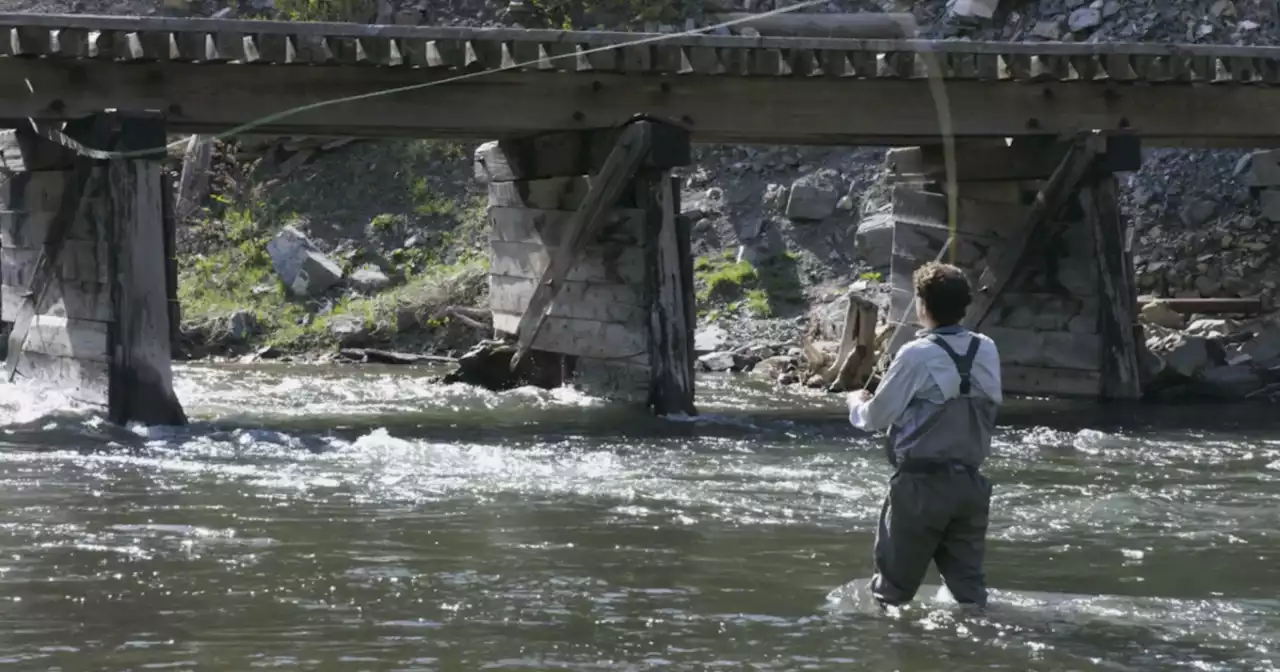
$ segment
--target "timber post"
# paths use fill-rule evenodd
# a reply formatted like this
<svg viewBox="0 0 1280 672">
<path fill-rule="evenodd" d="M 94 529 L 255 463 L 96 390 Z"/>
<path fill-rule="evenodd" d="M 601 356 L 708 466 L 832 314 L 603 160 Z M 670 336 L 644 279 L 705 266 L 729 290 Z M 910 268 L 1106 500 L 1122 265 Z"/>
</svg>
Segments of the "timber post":
<svg viewBox="0 0 1280 672">
<path fill-rule="evenodd" d="M 1084 133 L 1066 142 L 1028 137 L 1007 145 L 1002 141 L 967 140 L 957 143 L 957 204 L 954 262 L 968 273 L 976 294 L 964 324 L 993 338 L 1000 350 L 1005 391 L 1015 395 L 1135 399 L 1141 395 L 1138 364 L 1140 343 L 1134 336 L 1136 300 L 1114 172 L 1137 169 L 1141 159 L 1134 140 Z M 912 295 L 911 272 L 942 254 L 949 234 L 942 147 L 938 145 L 894 150 L 889 162 L 894 171 L 891 321 L 904 324 L 888 346 L 891 353 L 910 337 L 916 325 L 914 311 L 907 311 Z"/>
<path fill-rule="evenodd" d="M 650 405 L 656 414 L 693 413 L 693 290 L 689 224 L 679 217 L 678 188 L 669 170 L 691 163 L 689 133 L 683 129 L 657 120 L 638 118 L 620 128 L 543 135 L 486 143 L 476 151 L 476 177 L 488 184 L 490 232 L 490 298 L 496 335 L 516 340 L 515 366 L 528 351 L 566 355 L 573 382 L 591 394 Z"/>
<path fill-rule="evenodd" d="M 181 425 L 187 420 L 173 390 L 171 362 L 172 269 L 165 239 L 162 150 L 154 156 L 104 160 L 78 155 L 26 127 L 4 136 L 7 196 L 1 215 L 0 255 L 3 259 L 3 319 L 13 323 L 6 363 L 7 380 L 19 376 L 53 384 L 77 401 L 105 408 L 109 419 L 116 424 Z M 154 149 L 165 144 L 164 122 L 159 116 L 110 113 L 70 122 L 62 132 L 88 148 L 120 151 Z M 21 166 L 9 161 L 10 156 L 21 157 Z"/>
</svg>

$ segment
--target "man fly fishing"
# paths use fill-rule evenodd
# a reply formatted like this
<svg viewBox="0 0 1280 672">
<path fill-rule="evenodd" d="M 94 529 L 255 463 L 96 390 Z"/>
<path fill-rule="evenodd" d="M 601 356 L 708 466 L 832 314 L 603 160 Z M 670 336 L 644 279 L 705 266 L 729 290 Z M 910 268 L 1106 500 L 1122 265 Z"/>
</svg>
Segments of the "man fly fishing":
<svg viewBox="0 0 1280 672">
<path fill-rule="evenodd" d="M 959 326 L 971 300 L 971 288 L 963 272 L 955 266 L 933 262 L 918 269 L 913 276 L 917 314 L 925 329 L 898 350 L 874 396 L 863 390 L 849 396 L 850 422 L 863 431 L 888 430 L 886 453 L 895 471 L 881 510 L 874 548 L 875 573 L 870 586 L 879 605 L 899 605 L 913 600 L 932 559 L 951 594 L 959 603 L 984 607 L 987 599 L 983 562 L 991 493 L 990 481 L 978 471 L 990 451 L 991 436 L 1002 395 L 999 356 L 992 340 Z"/>
</svg>

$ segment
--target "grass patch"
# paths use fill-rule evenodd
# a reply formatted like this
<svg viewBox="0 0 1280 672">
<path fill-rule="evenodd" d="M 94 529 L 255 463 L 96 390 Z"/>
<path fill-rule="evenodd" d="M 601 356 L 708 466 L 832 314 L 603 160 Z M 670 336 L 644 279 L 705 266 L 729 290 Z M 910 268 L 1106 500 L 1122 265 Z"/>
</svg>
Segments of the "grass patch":
<svg viewBox="0 0 1280 672">
<path fill-rule="evenodd" d="M 694 268 L 697 308 L 700 316 L 713 320 L 724 314 L 743 314 L 758 318 L 768 318 L 786 314 L 803 304 L 803 295 L 796 271 L 796 256 L 788 251 L 755 267 L 747 261 L 736 261 L 736 254 L 730 249 L 718 256 L 701 256 L 695 259 Z"/>
</svg>

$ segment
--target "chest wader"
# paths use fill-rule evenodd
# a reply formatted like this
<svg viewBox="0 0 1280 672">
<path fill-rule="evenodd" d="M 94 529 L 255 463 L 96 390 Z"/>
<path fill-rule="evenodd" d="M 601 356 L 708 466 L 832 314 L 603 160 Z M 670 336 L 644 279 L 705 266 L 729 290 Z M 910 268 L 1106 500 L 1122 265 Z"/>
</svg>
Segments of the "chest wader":
<svg viewBox="0 0 1280 672">
<path fill-rule="evenodd" d="M 889 482 L 889 490 L 882 506 L 874 549 L 875 574 L 870 587 L 881 604 L 902 604 L 912 600 L 933 560 L 950 593 L 959 603 L 985 606 L 987 598 L 983 565 L 991 492 L 990 482 L 978 471 L 989 449 L 996 407 L 992 400 L 970 396 L 970 372 L 980 341 L 974 336 L 964 356 L 959 356 L 936 332 L 927 337 L 946 352 L 955 364 L 960 378 L 960 396 L 947 400 L 916 427 L 893 428 L 889 435 L 887 454 L 896 471 Z M 913 404 L 931 403 L 917 399 Z"/>
</svg>

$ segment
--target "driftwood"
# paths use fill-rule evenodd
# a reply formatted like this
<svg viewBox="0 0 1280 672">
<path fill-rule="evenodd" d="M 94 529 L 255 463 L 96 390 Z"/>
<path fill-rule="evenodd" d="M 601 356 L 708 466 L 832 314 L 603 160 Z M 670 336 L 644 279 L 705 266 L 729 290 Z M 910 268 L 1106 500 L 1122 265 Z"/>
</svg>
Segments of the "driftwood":
<svg viewBox="0 0 1280 672">
<path fill-rule="evenodd" d="M 343 348 L 338 351 L 339 356 L 349 360 L 367 363 L 373 363 L 403 365 L 409 365 L 425 363 L 457 363 L 457 359 L 452 357 L 398 352 L 375 349 L 355 348 Z"/>
<path fill-rule="evenodd" d="M 830 343 L 816 342 L 806 335 L 802 343 L 802 354 L 806 368 L 805 383 L 811 387 L 822 387 L 831 392 L 846 391 L 862 387 L 868 382 L 875 368 L 879 342 L 886 332 L 877 332 L 878 308 L 874 303 L 861 297 L 851 295 L 841 338 L 833 352 L 828 350 Z"/>
</svg>

